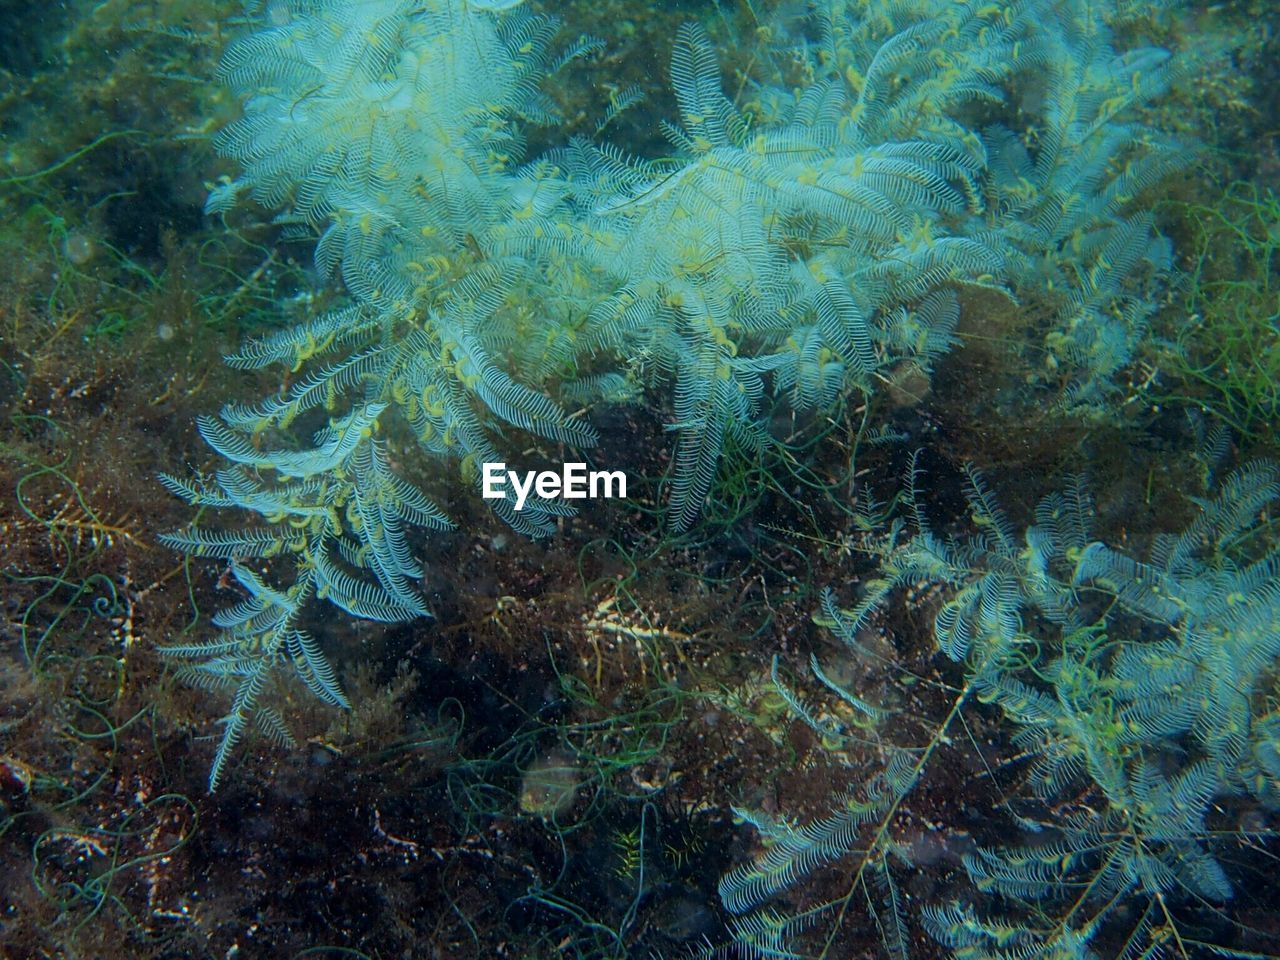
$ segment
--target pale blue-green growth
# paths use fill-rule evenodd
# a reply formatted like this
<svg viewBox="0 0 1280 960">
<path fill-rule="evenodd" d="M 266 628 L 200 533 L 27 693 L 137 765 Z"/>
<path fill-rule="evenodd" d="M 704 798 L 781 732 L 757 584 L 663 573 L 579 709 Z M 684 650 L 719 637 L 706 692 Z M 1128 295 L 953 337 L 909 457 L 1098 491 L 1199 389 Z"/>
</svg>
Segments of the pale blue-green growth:
<svg viewBox="0 0 1280 960">
<path fill-rule="evenodd" d="M 1219 905 L 1235 895 L 1222 852 L 1237 835 L 1209 823 L 1215 812 L 1246 799 L 1274 811 L 1280 804 L 1275 742 L 1280 723 L 1267 695 L 1280 653 L 1280 550 L 1262 535 L 1280 498 L 1280 465 L 1257 461 L 1232 473 L 1204 500 L 1185 531 L 1157 536 L 1145 561 L 1092 538 L 1092 504 L 1080 481 L 1037 505 L 1034 523 L 1018 537 L 978 475 L 971 472 L 968 501 L 975 534 L 942 539 L 924 523 L 914 491 L 907 496 L 917 531 L 896 520 L 882 535 L 878 547 L 883 578 L 866 583 L 863 603 L 845 612 L 828 593 L 821 620 L 856 660 L 868 661 L 860 635 L 870 613 L 898 587 L 931 585 L 944 591 L 933 622 L 937 648 L 964 668 L 951 710 L 927 742 L 912 748 L 879 746 L 888 757 L 882 774 L 851 771 L 852 784 L 868 784 L 833 799 L 830 815 L 804 824 L 747 810 L 736 811 L 760 836 L 765 852 L 723 876 L 719 890 L 728 909 L 747 915 L 824 863 L 851 858 L 859 883 L 883 873 L 877 922 L 889 944 L 904 926 L 890 863 L 910 864 L 912 856 L 887 830 L 899 802 L 927 776 L 933 753 L 962 732 L 962 713 L 994 705 L 1012 727 L 1018 780 L 1030 788 L 1004 811 L 1014 842 L 978 846 L 962 858 L 974 890 L 998 896 L 1010 915 L 990 921 L 962 903 L 925 905 L 920 916 L 926 930 L 961 957 L 1020 957 L 1025 945 L 1051 945 L 1064 956 L 1093 957 L 1089 944 L 1105 929 L 1141 950 L 1158 944 L 1154 923 L 1173 924 L 1166 912 L 1175 900 Z M 773 680 L 796 720 L 809 726 L 829 749 L 839 749 L 846 732 L 779 682 L 776 660 Z M 772 956 L 748 936 L 737 944 L 750 957 Z M 871 721 L 894 717 L 893 709 L 872 704 Z M 830 692 L 833 683 L 814 660 L 814 676 Z"/>
<path fill-rule="evenodd" d="M 925 372 L 954 346 L 967 291 L 978 287 L 1048 305 L 1045 343 L 1080 408 L 1100 403 L 1141 335 L 1169 261 L 1169 248 L 1137 203 L 1143 189 L 1187 158 L 1187 148 L 1132 111 L 1175 78 L 1168 52 L 1147 47 L 1113 51 L 1109 10 L 1075 1 L 826 3 L 795 33 L 778 24 L 776 46 L 763 52 L 802 80 L 785 87 L 765 69 L 734 101 L 723 90 L 716 50 L 702 28 L 689 24 L 674 38 L 670 73 L 680 117 L 664 126 L 672 154 L 643 160 L 606 141 L 574 140 L 540 158 L 525 158 L 524 129 L 559 122 L 541 83 L 599 45 L 588 37 L 552 56 L 554 22 L 504 0 L 287 0 L 227 50 L 220 73 L 244 111 L 215 141 L 240 170 L 209 196 L 208 211 L 225 215 L 247 195 L 315 243 L 315 264 L 346 291 L 344 306 L 249 342 L 227 360 L 238 368 L 285 367 L 281 390 L 199 420 L 200 435 L 228 464 L 208 478 L 164 481 L 194 505 L 248 510 L 253 524 L 230 532 L 194 527 L 166 538 L 180 550 L 227 559 L 263 607 L 228 630 L 207 652 L 239 684 L 212 778 L 215 784 L 274 667 L 291 663 L 309 684 L 319 677 L 316 644 L 295 629 L 299 609 L 318 598 L 357 616 L 390 622 L 423 615 L 419 529 L 449 525 L 428 495 L 446 462 L 477 486 L 482 464 L 593 446 L 597 433 L 580 406 L 633 401 L 645 391 L 669 390 L 674 453 L 667 486 L 670 525 L 692 527 L 714 487 L 726 445 L 751 451 L 776 442 L 768 428 L 779 406 L 823 414 L 848 397 L 870 396 L 900 367 Z M 944 650 L 963 658 L 979 634 L 1017 635 L 1021 551 L 992 508 L 993 543 L 984 575 L 961 585 L 939 626 Z M 546 536 L 570 510 L 562 501 L 533 499 L 522 509 L 498 499 L 492 509 L 520 533 Z M 923 538 L 917 548 L 941 569 L 957 558 Z M 608 109 L 636 99 L 623 90 Z"/>
</svg>

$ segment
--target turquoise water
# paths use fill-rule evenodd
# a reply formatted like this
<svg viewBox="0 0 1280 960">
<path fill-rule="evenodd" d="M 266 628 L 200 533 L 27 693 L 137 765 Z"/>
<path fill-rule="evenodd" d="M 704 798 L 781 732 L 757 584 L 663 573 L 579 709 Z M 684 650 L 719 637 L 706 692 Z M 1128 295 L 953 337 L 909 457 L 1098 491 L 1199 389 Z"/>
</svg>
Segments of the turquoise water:
<svg viewBox="0 0 1280 960">
<path fill-rule="evenodd" d="M 0 245 L 0 484 L 4 624 L 0 639 L 0 954 L 17 957 L 1260 957 L 1278 953 L 1273 872 L 1280 787 L 1280 471 L 1274 452 L 1280 364 L 1273 29 L 1266 4 L 1158 7 L 1105 3 L 532 4 L 465 0 L 67 5 L 42 15 L 0 6 Z"/>
</svg>

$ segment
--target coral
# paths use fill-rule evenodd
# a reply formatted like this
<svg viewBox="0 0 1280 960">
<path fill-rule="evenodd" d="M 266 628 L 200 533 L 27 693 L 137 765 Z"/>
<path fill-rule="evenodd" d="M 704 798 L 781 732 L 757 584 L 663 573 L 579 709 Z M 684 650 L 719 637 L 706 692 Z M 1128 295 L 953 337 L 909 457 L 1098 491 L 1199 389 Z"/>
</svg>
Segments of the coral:
<svg viewBox="0 0 1280 960">
<path fill-rule="evenodd" d="M 883 577 L 868 584 L 859 607 L 843 612 L 828 595 L 823 620 L 854 656 L 866 656 L 859 636 L 869 614 L 899 586 L 941 585 L 944 598 L 932 621 L 937 648 L 964 668 L 951 707 L 924 747 L 878 747 L 889 756 L 884 771 L 859 793 L 836 799 L 831 817 L 797 827 L 781 818 L 739 812 L 760 834 L 766 852 L 724 876 L 720 891 L 727 907 L 739 914 L 751 910 L 823 864 L 857 853 L 854 889 L 895 859 L 910 864 L 913 855 L 891 836 L 892 817 L 965 713 L 998 706 L 1019 775 L 1003 797 L 1010 833 L 1026 841 L 982 843 L 962 858 L 975 892 L 997 894 L 1008 915 L 980 921 L 972 906 L 958 902 L 925 905 L 920 922 L 935 938 L 961 956 L 1014 957 L 1028 944 L 1052 944 L 1064 956 L 1086 956 L 1094 937 L 1121 937 L 1135 956 L 1168 938 L 1185 943 L 1198 937 L 1180 911 L 1227 903 L 1236 891 L 1229 849 L 1251 838 L 1209 821 L 1233 797 L 1275 810 L 1274 716 L 1263 708 L 1280 650 L 1280 550 L 1258 537 L 1280 494 L 1280 466 L 1263 462 L 1246 465 L 1223 480 L 1184 531 L 1155 537 L 1146 561 L 1090 538 L 1092 505 L 1080 483 L 1039 503 L 1033 524 L 1018 538 L 980 479 L 972 473 L 968 500 L 977 535 L 941 539 L 922 523 L 917 495 L 908 496 L 919 529 L 908 538 L 899 520 L 877 542 Z M 846 720 L 824 719 L 784 691 L 795 717 L 817 731 L 829 751 L 860 732 Z M 869 704 L 832 682 L 814 659 L 813 675 L 879 730 L 896 712 Z M 737 939 L 750 956 L 770 956 L 754 935 Z"/>
<path fill-rule="evenodd" d="M 1153 216 L 1137 202 L 1147 190 L 1190 162 L 1193 146 L 1138 115 L 1131 109 L 1160 95 L 1178 73 L 1189 71 L 1196 61 L 1184 57 L 1171 61 L 1169 51 L 1148 46 L 1115 52 L 1105 31 L 1089 29 L 1068 7 L 1050 13 L 1061 25 L 1050 29 L 1036 60 L 1042 76 L 1021 86 L 1023 100 L 1041 99 L 1036 120 L 1018 132 L 996 123 L 983 131 L 992 173 L 986 183 L 988 219 L 983 227 L 1010 238 L 1009 278 L 1018 297 L 1039 302 L 1053 317 L 1044 338 L 1046 372 L 1069 377 L 1062 403 L 1069 408 L 1099 410 L 1117 372 L 1128 362 L 1158 306 L 1164 280 L 1173 267 L 1170 243 L 1156 232 Z"/>
<path fill-rule="evenodd" d="M 1144 46 L 1115 54 L 1103 15 L 1080 3 L 1028 0 L 1008 5 L 904 3 L 885 16 L 840 2 L 819 7 L 811 25 L 774 49 L 801 64 L 805 82 L 794 93 L 761 83 L 744 111 L 722 92 L 716 51 L 702 28 L 687 25 L 675 38 L 670 74 L 681 122 L 663 127 L 675 153 L 662 159 L 631 159 L 616 145 L 578 140 L 521 166 L 524 127 L 557 120 L 538 83 L 596 44 L 586 37 L 554 59 L 547 51 L 554 23 L 516 8 L 502 11 L 462 0 L 291 1 L 225 53 L 222 78 L 244 101 L 244 113 L 216 141 L 242 168 L 209 195 L 208 212 L 225 213 L 247 192 L 299 235 L 315 234 L 316 267 L 341 281 L 351 303 L 250 343 L 228 359 L 238 368 L 289 367 L 286 386 L 275 396 L 200 419 L 200 435 L 230 465 L 206 479 L 164 481 L 192 505 L 249 510 L 258 525 L 236 530 L 178 530 L 165 541 L 193 555 L 224 558 L 250 599 L 219 616 L 222 638 L 169 650 L 236 689 L 211 784 L 276 667 L 291 664 L 320 698 L 346 704 L 324 655 L 297 623 L 313 597 L 370 620 L 397 621 L 424 615 L 414 528 L 449 526 L 425 492 L 391 465 L 422 454 L 453 460 L 474 483 L 512 429 L 580 450 L 598 439 L 584 416 L 566 413 L 560 397 L 595 403 L 670 382 L 675 433 L 667 515 L 677 531 L 696 523 L 727 447 L 755 451 L 771 444 L 769 414 L 781 404 L 821 414 L 849 396 L 869 396 L 906 364 L 920 376 L 951 347 L 965 289 L 990 288 L 1049 303 L 1051 354 L 1071 369 L 1070 404 L 1095 404 L 1143 331 L 1169 255 L 1148 214 L 1129 212 L 1140 192 L 1186 158 L 1183 146 L 1131 113 L 1169 84 L 1168 53 Z M 561 501 L 496 499 L 493 509 L 519 532 L 544 536 L 570 511 Z M 246 560 L 293 561 L 287 587 Z"/>
</svg>

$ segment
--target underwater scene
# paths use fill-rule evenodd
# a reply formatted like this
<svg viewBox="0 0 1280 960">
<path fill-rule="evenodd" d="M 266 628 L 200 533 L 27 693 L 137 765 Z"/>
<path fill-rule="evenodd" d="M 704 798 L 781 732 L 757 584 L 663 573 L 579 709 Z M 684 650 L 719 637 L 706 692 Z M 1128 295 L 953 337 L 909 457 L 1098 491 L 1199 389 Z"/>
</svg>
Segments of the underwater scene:
<svg viewBox="0 0 1280 960">
<path fill-rule="evenodd" d="M 1280 8 L 1267 0 L 81 0 L 0 0 L 0 958 L 771 960 L 1280 958 Z"/>
</svg>

